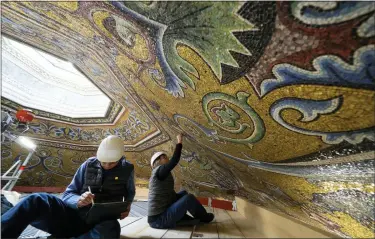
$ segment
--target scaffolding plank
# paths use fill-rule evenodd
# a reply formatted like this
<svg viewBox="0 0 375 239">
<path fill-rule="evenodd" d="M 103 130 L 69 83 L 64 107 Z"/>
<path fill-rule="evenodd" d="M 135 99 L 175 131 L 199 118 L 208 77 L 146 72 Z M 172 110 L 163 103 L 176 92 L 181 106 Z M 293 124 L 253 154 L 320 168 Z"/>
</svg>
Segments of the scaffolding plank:
<svg viewBox="0 0 375 239">
<path fill-rule="evenodd" d="M 191 238 L 191 237 L 193 230 L 194 227 L 192 226 L 188 227 L 177 227 L 173 229 L 169 229 L 162 238 Z"/>
<path fill-rule="evenodd" d="M 215 207 L 215 215 L 217 226 L 217 227 L 219 238 L 244 238 L 244 236 L 239 229 L 230 216 L 226 210 L 220 209 L 216 209 Z"/>
<path fill-rule="evenodd" d="M 121 220 L 120 219 L 118 220 L 120 224 L 121 229 L 123 227 L 129 226 L 128 225 L 133 223 L 143 218 L 141 217 L 127 217 Z"/>
<path fill-rule="evenodd" d="M 267 236 L 258 229 L 256 225 L 242 215 L 238 212 L 232 211 L 227 211 L 227 212 L 234 222 L 239 229 L 246 238 L 267 238 Z"/>
<path fill-rule="evenodd" d="M 121 228 L 121 233 L 120 237 L 123 238 L 162 238 L 162 236 L 168 231 L 165 229 L 155 229 L 150 227 L 147 221 L 147 217 L 143 217 L 143 218 L 127 226 Z"/>
<path fill-rule="evenodd" d="M 136 202 L 132 203 L 131 209 L 131 213 L 132 211 L 137 213 L 138 214 L 142 217 L 145 216 L 147 216 L 147 208 L 141 207 L 144 206 L 139 203 L 141 202 Z"/>
<path fill-rule="evenodd" d="M 201 224 L 197 225 L 192 235 L 192 238 L 219 238 L 217 228 L 216 220 L 216 216 L 215 214 L 215 218 L 211 223 L 207 224 Z M 214 208 L 205 206 L 205 208 L 207 212 L 216 214 L 215 213 L 214 210 Z"/>
</svg>

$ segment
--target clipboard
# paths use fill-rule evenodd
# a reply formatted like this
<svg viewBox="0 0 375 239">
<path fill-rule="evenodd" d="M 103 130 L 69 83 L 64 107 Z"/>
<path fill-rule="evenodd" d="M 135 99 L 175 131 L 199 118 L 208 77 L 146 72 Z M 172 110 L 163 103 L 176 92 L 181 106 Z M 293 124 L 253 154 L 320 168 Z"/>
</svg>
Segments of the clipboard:
<svg viewBox="0 0 375 239">
<path fill-rule="evenodd" d="M 115 220 L 120 218 L 121 214 L 121 213 L 126 211 L 130 203 L 126 201 L 125 202 L 121 202 L 99 203 L 94 203 L 87 213 L 86 216 L 86 223 L 89 224 L 96 224 L 103 221 L 110 220 Z"/>
</svg>

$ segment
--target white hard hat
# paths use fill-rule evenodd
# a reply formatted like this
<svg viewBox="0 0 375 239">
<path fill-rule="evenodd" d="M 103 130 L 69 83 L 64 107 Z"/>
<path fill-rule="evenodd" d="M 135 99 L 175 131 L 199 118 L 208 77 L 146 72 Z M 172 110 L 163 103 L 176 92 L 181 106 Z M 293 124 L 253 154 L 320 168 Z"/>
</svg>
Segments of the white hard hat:
<svg viewBox="0 0 375 239">
<path fill-rule="evenodd" d="M 154 154 L 151 158 L 151 167 L 152 167 L 155 160 L 160 156 L 167 153 L 163 152 L 157 152 L 155 153 Z"/>
<path fill-rule="evenodd" d="M 123 155 L 124 147 L 123 140 L 117 136 L 114 135 L 110 135 L 101 142 L 98 148 L 97 153 L 97 157 L 99 161 L 104 162 L 115 162 L 119 160 L 120 160 Z"/>
</svg>

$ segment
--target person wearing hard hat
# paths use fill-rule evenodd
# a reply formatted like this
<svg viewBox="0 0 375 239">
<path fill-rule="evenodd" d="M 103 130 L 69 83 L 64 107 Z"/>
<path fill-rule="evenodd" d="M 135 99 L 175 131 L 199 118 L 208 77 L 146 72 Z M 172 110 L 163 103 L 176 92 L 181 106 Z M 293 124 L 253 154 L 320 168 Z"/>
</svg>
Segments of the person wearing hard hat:
<svg viewBox="0 0 375 239">
<path fill-rule="evenodd" d="M 214 215 L 212 213 L 208 213 L 195 196 L 184 191 L 177 193 L 174 190 L 174 180 L 171 172 L 178 163 L 180 159 L 182 147 L 182 136 L 180 133 L 177 137 L 177 144 L 172 158 L 169 160 L 167 156 L 164 152 L 156 152 L 151 158 L 150 164 L 151 162 L 152 171 L 149 184 L 148 205 L 148 223 L 153 228 L 163 229 L 172 228 L 177 226 L 190 225 L 195 225 L 200 222 L 205 223 L 209 223 L 214 219 Z M 186 214 L 188 211 L 193 217 L 193 218 Z"/>
<path fill-rule="evenodd" d="M 127 161 L 123 155 L 123 142 L 118 136 L 110 135 L 102 141 L 98 148 L 96 157 L 92 157 L 85 161 L 79 168 L 75 174 L 71 182 L 63 194 L 61 199 L 53 195 L 41 193 L 31 194 L 1 216 L 1 232 L 3 238 L 18 238 L 24 229 L 30 224 L 35 227 L 49 233 L 54 237 L 59 238 L 77 237 L 78 238 L 120 238 L 120 227 L 119 223 L 116 219 L 104 220 L 94 225 L 90 225 L 86 223 L 85 217 L 93 201 L 101 203 L 108 202 L 117 202 L 125 200 L 131 203 L 135 195 L 134 172 L 134 167 L 131 163 Z M 119 215 L 119 219 L 123 219 L 128 216 L 130 209 L 130 203 L 127 210 Z"/>
</svg>

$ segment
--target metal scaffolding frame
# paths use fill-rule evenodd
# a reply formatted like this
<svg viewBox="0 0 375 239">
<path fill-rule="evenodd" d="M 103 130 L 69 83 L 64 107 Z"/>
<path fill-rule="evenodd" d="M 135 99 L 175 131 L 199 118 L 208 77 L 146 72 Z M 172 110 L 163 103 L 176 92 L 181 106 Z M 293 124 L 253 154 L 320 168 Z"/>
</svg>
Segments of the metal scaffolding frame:
<svg viewBox="0 0 375 239">
<path fill-rule="evenodd" d="M 20 158 L 2 175 L 1 176 L 1 180 L 8 181 L 2 189 L 3 190 L 8 190 L 8 191 L 12 190 L 15 185 L 26 167 L 32 156 L 35 151 L 35 148 L 30 148 L 23 146 L 25 145 L 19 144 L 22 146 L 28 149 L 29 152 L 25 160 L 21 160 Z M 3 144 L 7 138 L 11 143 L 16 142 L 17 144 L 17 140 L 19 136 L 16 136 L 10 133 L 7 129 L 10 126 L 3 127 L 3 123 L 8 124 L 12 123 L 12 120 L 9 120 L 10 116 L 7 112 L 2 111 L 2 128 L 1 141 Z M 22 133 L 26 131 L 27 129 L 26 130 L 22 132 Z"/>
<path fill-rule="evenodd" d="M 17 182 L 20 177 L 26 166 L 30 160 L 34 152 L 33 150 L 29 150 L 29 153 L 25 160 L 24 159 L 23 163 L 21 159 L 19 159 L 9 168 L 7 172 L 6 172 L 1 176 L 1 180 L 5 180 L 8 181 L 4 187 L 1 189 L 11 191 Z M 8 174 L 14 169 L 15 169 L 10 177 Z"/>
</svg>

